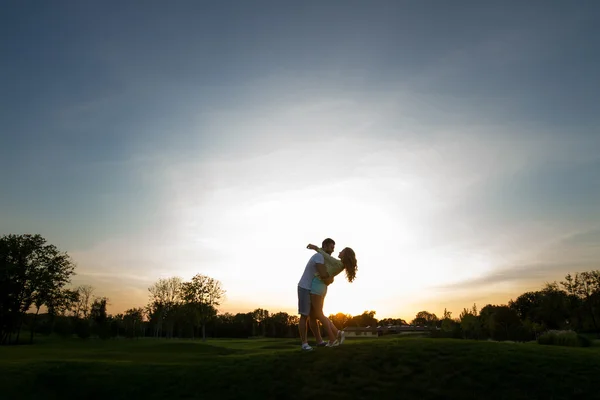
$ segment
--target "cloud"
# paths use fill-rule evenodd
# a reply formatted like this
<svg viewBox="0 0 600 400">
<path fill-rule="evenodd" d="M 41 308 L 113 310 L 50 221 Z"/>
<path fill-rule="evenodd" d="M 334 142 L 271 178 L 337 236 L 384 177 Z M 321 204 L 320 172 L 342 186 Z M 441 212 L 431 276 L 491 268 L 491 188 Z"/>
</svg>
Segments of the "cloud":
<svg viewBox="0 0 600 400">
<path fill-rule="evenodd" d="M 478 290 L 486 291 L 491 287 L 501 284 L 509 284 L 523 286 L 529 285 L 534 282 L 541 286 L 546 282 L 555 280 L 558 275 L 573 272 L 593 269 L 598 264 L 590 263 L 577 262 L 557 263 L 547 263 L 525 264 L 493 271 L 480 277 L 451 284 L 438 285 L 435 289 L 441 291 L 451 291 Z"/>
<path fill-rule="evenodd" d="M 130 268 L 133 273 L 157 277 L 205 272 L 223 280 L 236 304 L 251 295 L 245 286 L 255 272 L 267 276 L 254 286 L 267 304 L 287 294 L 281 287 L 293 287 L 306 255 L 303 243 L 331 235 L 355 247 L 362 261 L 361 281 L 351 290 L 401 287 L 408 299 L 423 288 L 436 288 L 444 282 L 471 289 L 496 282 L 514 284 L 519 278 L 537 280 L 546 272 L 560 272 L 560 266 L 532 262 L 545 247 L 564 236 L 565 226 L 552 225 L 556 189 L 542 182 L 559 172 L 576 193 L 587 178 L 576 184 L 564 168 L 577 175 L 594 165 L 593 138 L 564 138 L 556 134 L 541 135 L 533 126 L 514 130 L 471 117 L 469 124 L 429 125 L 410 116 L 435 112 L 437 98 L 415 94 L 416 103 L 411 103 L 411 92 L 391 94 L 367 93 L 362 98 L 353 92 L 328 88 L 285 96 L 285 101 L 275 101 L 283 91 L 267 83 L 256 96 L 264 102 L 242 103 L 227 109 L 197 114 L 179 135 L 186 140 L 175 141 L 165 148 L 142 145 L 135 150 L 134 162 L 126 164 L 157 202 L 143 234 L 122 235 L 79 255 L 89 272 L 115 276 Z M 583 229 L 581 218 L 567 225 L 569 232 Z M 507 266 L 512 265 L 531 270 L 520 275 Z M 396 255 L 397 269 L 389 265 L 390 252 Z M 537 218 L 522 218 L 528 212 L 524 205 L 533 210 Z M 270 274 L 285 265 L 285 270 L 280 277 Z M 286 87 L 293 94 L 295 81 Z M 549 165 L 554 166 L 550 172 L 540 173 Z M 564 153 L 578 153 L 577 160 Z M 381 283 L 382 272 L 387 283 Z"/>
<path fill-rule="evenodd" d="M 562 240 L 562 244 L 572 247 L 578 248 L 585 247 L 600 247 L 600 229 L 593 229 L 586 231 L 575 233 L 567 237 Z"/>
</svg>

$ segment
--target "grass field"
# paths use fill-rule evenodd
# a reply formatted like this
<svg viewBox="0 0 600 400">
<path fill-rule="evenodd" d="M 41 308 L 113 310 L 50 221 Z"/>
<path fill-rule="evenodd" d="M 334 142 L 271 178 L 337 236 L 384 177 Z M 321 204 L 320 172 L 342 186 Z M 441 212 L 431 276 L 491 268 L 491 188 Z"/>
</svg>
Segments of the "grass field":
<svg viewBox="0 0 600 400">
<path fill-rule="evenodd" d="M 32 346 L 0 347 L 0 399 L 56 399 L 79 398 L 125 399 L 201 398 L 212 399 L 247 398 L 313 398 L 338 399 L 359 398 L 370 399 L 385 396 L 401 399 L 534 399 L 548 399 L 599 398 L 597 379 L 600 375 L 600 348 L 563 348 L 530 344 L 517 344 L 436 339 L 391 337 L 374 339 L 349 340 L 340 348 L 320 348 L 310 353 L 302 353 L 296 340 L 276 339 L 234 340 L 221 339 L 203 342 L 184 340 L 93 340 L 43 341 Z"/>
</svg>

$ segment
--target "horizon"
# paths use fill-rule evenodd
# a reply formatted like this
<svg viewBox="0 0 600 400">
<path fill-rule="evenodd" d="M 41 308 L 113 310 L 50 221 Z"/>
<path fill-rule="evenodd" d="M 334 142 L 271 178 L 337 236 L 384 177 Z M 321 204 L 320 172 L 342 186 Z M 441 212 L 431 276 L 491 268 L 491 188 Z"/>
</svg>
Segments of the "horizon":
<svg viewBox="0 0 600 400">
<path fill-rule="evenodd" d="M 541 289 L 546 282 L 560 281 L 566 274 L 598 269 L 600 258 L 600 94 L 600 26 L 596 21 L 600 4 L 540 3 L 459 1 L 437 5 L 393 1 L 284 4 L 266 1 L 232 4 L 163 3 L 126 4 L 58 1 L 35 6 L 9 1 L 0 16 L 0 45 L 5 55 L 0 63 L 0 186 L 0 234 L 38 233 L 72 257 L 77 266 L 72 286 L 92 285 L 99 296 L 107 296 L 112 314 L 147 304 L 149 286 L 161 278 L 180 276 L 186 281 L 199 272 L 221 281 L 228 295 L 219 312 L 248 312 L 257 308 L 296 314 L 296 285 L 312 252 L 304 247 L 332 237 L 338 251 L 347 246 L 357 251 L 358 273 L 352 285 L 339 275 L 325 298 L 324 314 L 377 312 L 376 317 L 411 319 L 423 309 L 439 316 L 446 307 L 456 315 L 472 305 L 505 304 L 524 292 Z"/>
<path fill-rule="evenodd" d="M 494 302 L 484 301 L 480 303 L 476 301 L 470 304 L 461 305 L 455 302 L 455 309 L 444 306 L 439 310 L 424 308 L 416 308 L 415 311 L 406 315 L 383 315 L 376 310 L 367 308 L 359 312 L 352 312 L 336 311 L 324 312 L 328 316 L 340 313 L 353 316 L 361 315 L 364 312 L 375 311 L 375 317 L 378 321 L 389 318 L 394 319 L 402 319 L 406 321 L 410 324 L 418 312 L 425 311 L 429 312 L 437 316 L 441 320 L 446 310 L 451 313 L 452 319 L 456 320 L 463 310 L 472 310 L 474 305 L 479 310 L 488 305 L 497 306 L 507 305 L 521 295 L 527 292 L 535 292 L 542 291 L 546 284 L 556 283 L 560 284 L 561 280 L 551 281 L 546 281 L 537 287 L 533 287 L 517 294 L 513 297 L 504 301 Z M 218 311 L 219 315 L 225 314 L 250 313 L 258 309 L 262 309 L 268 311 L 270 315 L 279 312 L 284 312 L 293 315 L 297 315 L 297 307 L 274 309 L 269 309 L 259 305 L 249 308 L 242 306 L 242 308 L 230 308 L 219 306 Z M 112 305 L 108 297 L 107 310 L 109 315 L 113 315 L 122 314 L 129 309 L 138 308 L 143 308 L 150 303 L 123 306 L 123 308 L 116 311 L 112 310 Z M 95 287 L 92 298 L 100 298 L 104 297 L 102 293 L 96 293 Z M 586 272 L 590 271 L 573 271 L 567 273 L 573 276 L 577 273 Z M 72 284 L 70 288 L 77 289 Z M 225 294 L 225 302 L 227 297 Z"/>
</svg>

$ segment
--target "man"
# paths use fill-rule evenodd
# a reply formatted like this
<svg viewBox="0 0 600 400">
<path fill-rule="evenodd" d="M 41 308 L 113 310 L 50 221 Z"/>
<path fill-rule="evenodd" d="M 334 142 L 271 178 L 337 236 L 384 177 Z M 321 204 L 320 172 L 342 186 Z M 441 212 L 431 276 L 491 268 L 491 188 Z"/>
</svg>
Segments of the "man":
<svg viewBox="0 0 600 400">
<path fill-rule="evenodd" d="M 317 346 L 324 346 L 327 344 L 323 340 L 319 331 L 316 318 L 311 312 L 311 286 L 314 274 L 325 270 L 323 254 L 315 253 L 309 260 L 306 266 L 303 274 L 298 284 L 298 313 L 300 314 L 299 327 L 299 332 L 302 344 L 302 350 L 309 351 L 313 348 L 308 344 L 307 335 L 307 321 L 309 322 L 310 328 L 317 341 Z M 329 254 L 333 253 L 335 246 L 334 240 L 327 238 L 322 243 L 322 249 Z M 333 282 L 333 278 L 327 278 L 322 281 L 328 285 Z"/>
</svg>

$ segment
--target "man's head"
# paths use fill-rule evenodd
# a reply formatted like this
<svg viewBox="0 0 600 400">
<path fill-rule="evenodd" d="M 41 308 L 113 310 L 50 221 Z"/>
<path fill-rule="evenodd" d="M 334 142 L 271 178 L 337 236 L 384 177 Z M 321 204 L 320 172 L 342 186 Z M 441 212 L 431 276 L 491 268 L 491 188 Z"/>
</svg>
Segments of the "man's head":
<svg viewBox="0 0 600 400">
<path fill-rule="evenodd" d="M 326 253 L 331 254 L 332 254 L 335 248 L 335 244 L 334 240 L 330 238 L 326 238 L 322 243 L 322 248 Z"/>
</svg>

